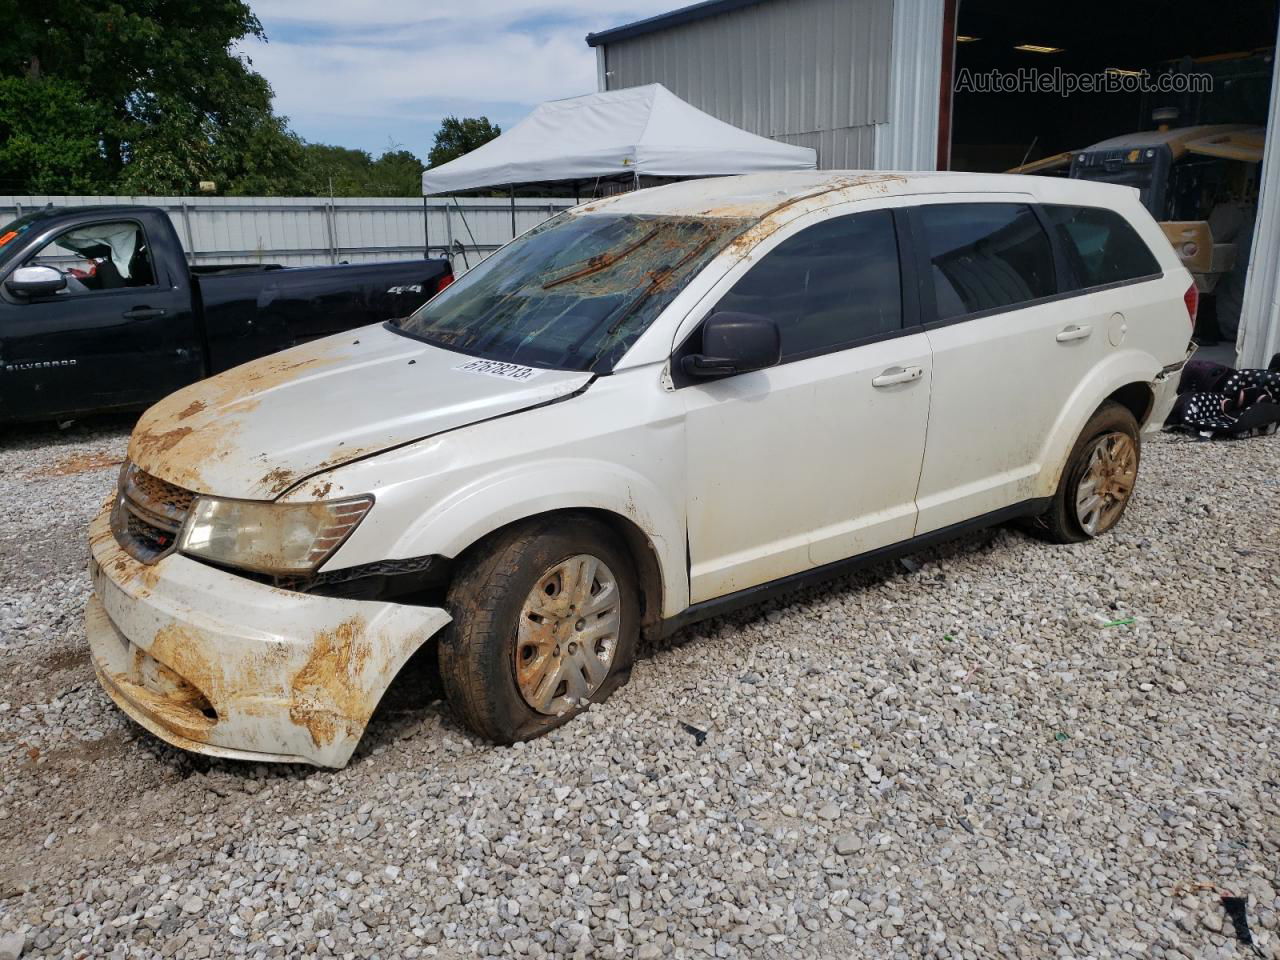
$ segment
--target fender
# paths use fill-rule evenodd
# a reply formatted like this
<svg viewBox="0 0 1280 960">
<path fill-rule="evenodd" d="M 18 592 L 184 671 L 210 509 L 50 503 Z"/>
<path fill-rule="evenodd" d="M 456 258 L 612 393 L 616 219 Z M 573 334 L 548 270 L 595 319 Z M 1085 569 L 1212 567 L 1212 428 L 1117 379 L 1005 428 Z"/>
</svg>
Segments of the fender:
<svg viewBox="0 0 1280 960">
<path fill-rule="evenodd" d="M 1151 355 L 1135 349 L 1117 351 L 1094 367 L 1078 385 L 1063 407 L 1041 450 L 1038 459 L 1040 467 L 1035 480 L 1035 497 L 1050 497 L 1055 494 L 1070 452 L 1087 422 L 1106 399 L 1120 388 L 1136 382 L 1152 385 L 1162 368 Z"/>
<path fill-rule="evenodd" d="M 454 557 L 488 534 L 515 521 L 561 509 L 600 509 L 631 521 L 647 536 L 656 555 L 663 584 L 663 616 L 673 616 L 689 605 L 689 585 L 685 562 L 684 511 L 649 479 L 619 464 L 589 459 L 560 458 L 533 465 L 514 465 L 503 471 L 477 478 L 434 504 L 403 531 L 388 556 L 409 557 L 433 554 Z"/>
</svg>

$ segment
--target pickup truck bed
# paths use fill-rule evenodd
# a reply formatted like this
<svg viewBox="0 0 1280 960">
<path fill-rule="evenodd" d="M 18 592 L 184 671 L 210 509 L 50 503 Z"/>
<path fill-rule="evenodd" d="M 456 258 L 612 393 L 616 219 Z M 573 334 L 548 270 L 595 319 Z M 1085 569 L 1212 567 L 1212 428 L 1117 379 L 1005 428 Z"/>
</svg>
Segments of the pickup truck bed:
<svg viewBox="0 0 1280 960">
<path fill-rule="evenodd" d="M 331 267 L 312 267 L 253 272 L 224 272 L 196 277 L 201 299 L 211 374 L 312 339 L 410 314 L 436 291 L 440 280 L 451 276 L 447 261 L 418 260 Z"/>
<path fill-rule="evenodd" d="M 0 228 L 0 422 L 67 418 L 93 412 L 145 407 L 182 386 L 253 359 L 323 336 L 410 314 L 454 278 L 448 260 L 434 259 L 298 268 L 267 264 L 189 266 L 169 218 L 156 208 L 132 205 L 45 209 Z M 66 286 L 54 292 L 33 292 L 14 277 L 15 270 L 41 265 L 63 274 Z"/>
</svg>

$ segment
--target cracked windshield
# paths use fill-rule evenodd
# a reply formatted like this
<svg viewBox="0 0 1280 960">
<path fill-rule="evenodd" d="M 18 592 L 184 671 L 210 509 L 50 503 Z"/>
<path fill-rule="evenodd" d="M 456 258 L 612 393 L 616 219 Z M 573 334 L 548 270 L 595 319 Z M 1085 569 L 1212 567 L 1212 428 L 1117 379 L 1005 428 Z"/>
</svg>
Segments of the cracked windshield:
<svg viewBox="0 0 1280 960">
<path fill-rule="evenodd" d="M 751 222 L 747 219 L 595 214 L 563 215 L 529 232 L 478 265 L 397 327 L 404 333 L 442 347 L 485 358 L 538 367 L 607 373 L 695 273 Z"/>
</svg>

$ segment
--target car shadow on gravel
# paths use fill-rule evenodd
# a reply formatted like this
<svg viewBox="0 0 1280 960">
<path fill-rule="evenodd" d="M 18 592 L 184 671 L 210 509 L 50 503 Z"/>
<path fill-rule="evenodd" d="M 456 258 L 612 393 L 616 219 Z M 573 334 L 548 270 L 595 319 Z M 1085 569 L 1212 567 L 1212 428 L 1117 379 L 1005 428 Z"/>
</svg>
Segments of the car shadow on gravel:
<svg viewBox="0 0 1280 960">
<path fill-rule="evenodd" d="M 140 415 L 136 412 L 97 415 L 69 422 L 65 427 L 46 422 L 10 424 L 0 428 L 0 452 L 16 450 L 44 450 L 55 449 L 61 446 L 77 446 L 89 441 L 129 436 Z"/>
<path fill-rule="evenodd" d="M 772 615 L 793 612 L 796 607 L 818 604 L 847 593 L 871 589 L 894 579 L 922 578 L 933 584 L 945 579 L 946 574 L 935 568 L 938 562 L 990 552 L 999 549 L 1009 538 L 1020 539 L 1028 536 L 1018 531 L 1014 523 L 1009 523 L 971 532 L 946 542 L 897 559 L 874 563 L 814 584 L 799 586 L 777 597 L 690 625 L 664 637 L 642 638 L 637 650 L 637 662 L 649 659 L 663 652 L 713 637 L 726 627 L 739 631 Z"/>
<path fill-rule="evenodd" d="M 945 579 L 946 574 L 937 568 L 938 562 L 994 551 L 1024 536 L 1008 524 L 977 531 L 897 560 L 876 563 L 817 584 L 797 588 L 778 597 L 686 627 L 666 637 L 642 639 L 636 655 L 638 665 L 666 651 L 701 641 L 712 641 L 722 629 L 741 630 L 773 614 L 793 612 L 796 606 L 819 604 L 846 593 L 871 589 L 895 578 L 919 578 L 935 584 Z M 350 764 L 362 763 L 374 752 L 426 734 L 484 743 L 455 719 L 444 699 L 437 666 L 435 641 L 430 641 L 412 657 L 393 681 L 378 706 Z M 316 770 L 303 766 L 294 776 L 304 777 Z M 631 682 L 644 682 L 643 669 Z"/>
<path fill-rule="evenodd" d="M 1008 524 L 977 531 L 897 560 L 876 563 L 816 584 L 797 588 L 778 597 L 683 628 L 667 637 L 642 639 L 635 653 L 638 665 L 669 650 L 704 641 L 712 641 L 725 628 L 739 631 L 773 614 L 793 613 L 796 606 L 819 604 L 846 593 L 871 589 L 894 578 L 918 578 L 933 584 L 944 581 L 946 574 L 937 568 L 938 562 L 994 551 L 1025 536 Z M 357 764 L 376 750 L 425 734 L 439 735 L 483 743 L 455 719 L 444 699 L 436 662 L 436 649 L 434 640 L 419 650 L 393 681 L 375 713 L 350 763 Z M 643 682 L 643 669 L 631 682 Z"/>
<path fill-rule="evenodd" d="M 917 578 L 935 585 L 947 576 L 936 563 L 996 550 L 1022 535 L 1005 525 L 971 533 L 898 560 L 879 562 L 817 584 L 797 588 L 778 597 L 686 627 L 666 637 L 642 640 L 637 650 L 637 664 L 668 651 L 701 641 L 713 641 L 723 629 L 742 630 L 774 614 L 786 614 L 798 606 L 819 604 L 849 592 L 867 590 L 896 578 Z M 398 673 L 378 705 L 347 769 L 368 762 L 372 755 L 422 736 L 441 736 L 477 743 L 483 742 L 456 720 L 444 699 L 436 659 L 436 644 L 433 639 L 421 648 Z M 183 751 L 147 734 L 131 740 L 155 763 L 169 768 L 172 775 L 180 779 L 198 776 L 224 781 L 231 789 L 244 789 L 247 781 L 268 782 L 303 781 L 315 775 L 322 777 L 336 772 L 302 764 L 262 764 L 207 756 Z M 631 681 L 644 682 L 643 671 Z"/>
</svg>

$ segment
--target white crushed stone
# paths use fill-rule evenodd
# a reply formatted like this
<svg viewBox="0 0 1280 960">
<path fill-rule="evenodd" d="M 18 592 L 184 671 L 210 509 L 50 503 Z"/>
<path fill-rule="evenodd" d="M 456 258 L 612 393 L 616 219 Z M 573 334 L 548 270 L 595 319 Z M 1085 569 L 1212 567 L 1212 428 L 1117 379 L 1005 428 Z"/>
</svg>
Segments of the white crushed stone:
<svg viewBox="0 0 1280 960">
<path fill-rule="evenodd" d="M 126 720 L 94 682 L 80 620 L 87 592 L 85 525 L 112 488 L 128 427 L 118 422 L 65 432 L 19 429 L 0 445 L 0 948 L 31 957 L 668 957 L 1243 957 L 1213 891 L 1178 884 L 1211 883 L 1244 897 L 1261 955 L 1280 956 L 1280 749 L 1280 439 L 1205 444 L 1165 437 L 1146 443 L 1138 494 L 1120 528 L 1096 543 L 1053 548 L 1004 529 L 914 556 L 914 573 L 896 563 L 686 631 L 645 656 L 614 700 L 537 742 L 496 749 L 465 733 L 443 707 L 400 697 L 377 717 L 350 767 L 338 772 L 220 762 L 175 751 Z M 701 747 L 683 724 L 709 732 Z"/>
</svg>

